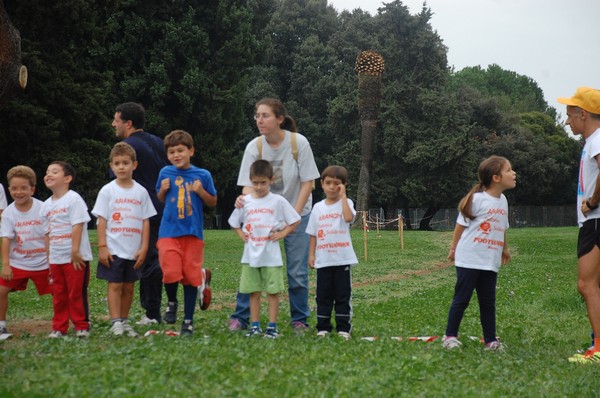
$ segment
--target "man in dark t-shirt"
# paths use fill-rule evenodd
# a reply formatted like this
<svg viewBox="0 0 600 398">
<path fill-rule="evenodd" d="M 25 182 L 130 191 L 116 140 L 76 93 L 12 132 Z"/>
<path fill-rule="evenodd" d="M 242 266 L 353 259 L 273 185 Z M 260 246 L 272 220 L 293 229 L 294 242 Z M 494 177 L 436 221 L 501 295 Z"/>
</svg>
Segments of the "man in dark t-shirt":
<svg viewBox="0 0 600 398">
<path fill-rule="evenodd" d="M 138 323 L 145 325 L 162 322 L 161 310 L 162 288 L 162 272 L 160 267 L 156 245 L 160 223 L 162 216 L 164 205 L 157 197 L 155 189 L 156 183 L 160 170 L 169 163 L 167 159 L 162 139 L 152 134 L 143 131 L 145 119 L 145 108 L 139 103 L 128 102 L 117 106 L 112 124 L 115 129 L 116 136 L 133 147 L 137 153 L 138 166 L 133 173 L 133 178 L 147 190 L 157 213 L 154 217 L 150 218 L 150 237 L 148 253 L 142 268 L 142 276 L 140 280 L 140 304 L 146 313 Z"/>
</svg>

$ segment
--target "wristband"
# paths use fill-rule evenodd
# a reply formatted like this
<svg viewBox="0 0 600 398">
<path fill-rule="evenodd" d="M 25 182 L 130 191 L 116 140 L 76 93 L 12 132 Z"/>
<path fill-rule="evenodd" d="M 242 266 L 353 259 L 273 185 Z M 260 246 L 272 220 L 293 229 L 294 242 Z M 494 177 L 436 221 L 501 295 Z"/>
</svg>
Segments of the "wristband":
<svg viewBox="0 0 600 398">
<path fill-rule="evenodd" d="M 596 210 L 600 205 L 600 204 L 598 204 L 594 206 L 591 205 L 589 199 L 587 199 L 586 202 L 585 201 L 587 207 L 591 210 Z"/>
</svg>

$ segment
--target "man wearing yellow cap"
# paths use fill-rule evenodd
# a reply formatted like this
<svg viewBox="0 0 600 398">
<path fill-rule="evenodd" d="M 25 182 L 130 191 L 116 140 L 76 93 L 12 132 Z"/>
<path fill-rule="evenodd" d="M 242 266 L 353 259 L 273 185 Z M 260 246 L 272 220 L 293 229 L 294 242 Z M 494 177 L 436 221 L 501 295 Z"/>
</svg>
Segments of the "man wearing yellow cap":
<svg viewBox="0 0 600 398">
<path fill-rule="evenodd" d="M 578 290 L 585 300 L 588 314 L 594 337 L 594 344 L 584 354 L 576 354 L 569 358 L 569 362 L 586 363 L 600 362 L 600 305 L 600 158 L 600 90 L 581 86 L 571 98 L 558 98 L 558 102 L 567 106 L 567 118 L 566 123 L 575 135 L 580 135 L 586 140 L 581 156 L 577 197 L 577 208 L 579 229 L 577 249 L 578 261 Z"/>
</svg>

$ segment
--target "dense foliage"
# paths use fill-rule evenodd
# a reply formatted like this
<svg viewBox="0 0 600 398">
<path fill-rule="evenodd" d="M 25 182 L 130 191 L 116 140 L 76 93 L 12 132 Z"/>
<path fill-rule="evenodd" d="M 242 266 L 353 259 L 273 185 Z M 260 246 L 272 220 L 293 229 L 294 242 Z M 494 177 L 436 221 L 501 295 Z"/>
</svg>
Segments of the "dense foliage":
<svg viewBox="0 0 600 398">
<path fill-rule="evenodd" d="M 358 109 L 358 78 L 354 70 L 355 57 L 363 50 L 378 51 L 385 59 L 379 120 L 376 131 L 369 206 L 394 211 L 398 208 L 418 207 L 427 208 L 453 207 L 475 181 L 475 170 L 480 159 L 493 153 L 509 157 L 519 177 L 518 188 L 511 193 L 511 204 L 536 205 L 562 204 L 574 201 L 579 143 L 569 137 L 557 120 L 556 110 L 548 106 L 538 85 L 531 79 L 495 65 L 453 71 L 448 68 L 444 41 L 429 25 L 433 11 L 426 7 L 414 15 L 399 0 L 385 4 L 375 16 L 360 10 L 338 13 L 324 0 L 226 0 L 212 1 L 58 0 L 51 2 L 38 0 L 4 1 L 9 16 L 21 34 L 23 62 L 31 72 L 28 89 L 0 108 L 0 128 L 4 141 L 0 149 L 0 176 L 16 163 L 30 164 L 41 178 L 49 161 L 61 158 L 73 163 L 81 177 L 76 187 L 91 205 L 99 188 L 107 181 L 107 154 L 115 139 L 110 124 L 116 104 L 133 100 L 143 103 L 148 112 L 146 129 L 160 136 L 180 127 L 195 135 L 198 155 L 194 163 L 212 171 L 219 193 L 218 213 L 227 217 L 238 189 L 235 185 L 240 157 L 247 141 L 257 133 L 252 119 L 254 102 L 265 95 L 281 97 L 311 143 L 320 168 L 333 162 L 347 166 L 351 174 L 350 194 L 355 197 L 360 165 L 360 125 Z M 49 194 L 40 182 L 40 198 Z"/>
</svg>

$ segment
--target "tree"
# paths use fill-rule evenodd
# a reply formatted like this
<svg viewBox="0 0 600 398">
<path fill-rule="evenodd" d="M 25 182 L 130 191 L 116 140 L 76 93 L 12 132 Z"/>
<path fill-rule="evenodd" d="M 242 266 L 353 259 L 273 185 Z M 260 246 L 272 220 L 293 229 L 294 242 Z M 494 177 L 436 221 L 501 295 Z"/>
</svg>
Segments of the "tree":
<svg viewBox="0 0 600 398">
<path fill-rule="evenodd" d="M 29 83 L 25 91 L 8 102 L 0 113 L 0 130 L 2 130 L 3 144 L 0 150 L 0 157 L 3 161 L 0 175 L 4 176 L 9 168 L 17 164 L 27 164 L 33 168 L 38 176 L 42 176 L 51 161 L 60 159 L 72 162 L 78 172 L 79 177 L 75 187 L 91 206 L 106 178 L 110 133 L 105 111 L 110 97 L 111 73 L 96 67 L 102 54 L 106 31 L 97 21 L 105 20 L 105 12 L 111 10 L 112 2 L 105 2 L 105 8 L 99 8 L 94 1 L 77 0 L 50 2 L 31 0 L 26 2 L 7 2 L 7 9 L 15 25 L 21 31 L 23 63 L 29 66 Z M 43 198 L 49 194 L 39 177 L 37 194 Z"/>
</svg>

